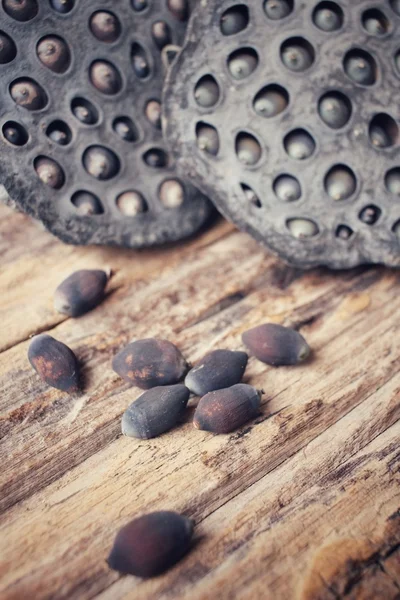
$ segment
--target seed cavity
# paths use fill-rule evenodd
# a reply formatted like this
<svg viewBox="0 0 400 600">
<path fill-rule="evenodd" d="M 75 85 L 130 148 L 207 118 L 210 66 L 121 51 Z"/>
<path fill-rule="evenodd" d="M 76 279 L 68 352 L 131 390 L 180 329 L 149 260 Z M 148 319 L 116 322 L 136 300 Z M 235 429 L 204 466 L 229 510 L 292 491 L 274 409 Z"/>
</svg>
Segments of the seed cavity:
<svg viewBox="0 0 400 600">
<path fill-rule="evenodd" d="M 93 125 L 97 123 L 99 119 L 99 111 L 92 102 L 84 98 L 79 97 L 72 99 L 71 106 L 71 110 L 74 116 L 82 123 L 86 125 Z"/>
<path fill-rule="evenodd" d="M 335 201 L 339 201 L 348 199 L 355 193 L 357 186 L 357 180 L 353 171 L 347 165 L 336 165 L 330 169 L 330 170 L 326 176 L 324 183 L 325 189 L 329 196 Z"/>
<path fill-rule="evenodd" d="M 152 148 L 144 153 L 143 158 L 144 162 L 151 168 L 165 168 L 168 164 L 168 157 L 167 153 L 163 150 L 159 148 Z"/>
<path fill-rule="evenodd" d="M 86 171 L 94 178 L 103 181 L 108 180 L 117 175 L 120 169 L 120 162 L 116 154 L 111 149 L 98 145 L 93 145 L 86 149 L 83 155 L 83 165 Z"/>
<path fill-rule="evenodd" d="M 131 61 L 133 70 L 136 76 L 140 79 L 146 79 L 150 74 L 150 66 L 148 60 L 145 49 L 138 43 L 136 42 L 131 45 Z"/>
<path fill-rule="evenodd" d="M 97 90 L 106 95 L 115 95 L 122 89 L 122 79 L 120 74 L 116 67 L 110 62 L 102 60 L 96 60 L 91 65 L 89 71 L 89 78 L 91 83 Z"/>
<path fill-rule="evenodd" d="M 369 126 L 369 137 L 373 146 L 379 149 L 393 146 L 398 142 L 399 134 L 399 129 L 395 120 L 389 115 L 385 113 L 381 113 L 374 116 Z"/>
<path fill-rule="evenodd" d="M 149 5 L 148 0 L 131 0 L 131 4 L 134 11 L 139 12 L 141 12 L 145 10 L 148 6 Z"/>
<path fill-rule="evenodd" d="M 48 101 L 47 94 L 40 84 L 30 78 L 20 78 L 12 82 L 10 86 L 10 94 L 15 103 L 25 109 L 31 111 L 41 110 L 47 105 Z"/>
<path fill-rule="evenodd" d="M 223 14 L 221 18 L 220 24 L 221 32 L 226 36 L 234 35 L 247 28 L 249 21 L 249 12 L 247 6 L 242 4 L 238 4 L 226 10 Z"/>
<path fill-rule="evenodd" d="M 312 156 L 315 150 L 316 146 L 314 139 L 308 132 L 302 129 L 297 129 L 285 135 L 284 142 L 284 146 L 287 153 L 292 159 L 299 160 L 305 160 Z"/>
<path fill-rule="evenodd" d="M 163 182 L 160 187 L 159 193 L 159 197 L 162 204 L 165 208 L 171 209 L 180 207 L 183 203 L 185 198 L 184 189 L 181 183 L 175 179 L 171 179 Z"/>
<path fill-rule="evenodd" d="M 353 49 L 346 53 L 344 60 L 344 69 L 347 76 L 355 83 L 360 85 L 369 86 L 373 85 L 376 81 L 378 72 L 377 65 L 371 54 L 361 49 Z"/>
<path fill-rule="evenodd" d="M 133 190 L 124 192 L 117 197 L 116 202 L 119 211 L 124 215 L 130 217 L 135 217 L 138 215 L 147 211 L 147 204 L 143 197 L 139 192 Z"/>
<path fill-rule="evenodd" d="M 13 121 L 7 121 L 2 128 L 2 132 L 5 139 L 10 143 L 16 146 L 24 146 L 28 142 L 29 136 L 28 132 L 24 126 L 17 122 Z"/>
<path fill-rule="evenodd" d="M 61 37 L 52 35 L 53 36 L 46 36 L 39 41 L 36 48 L 37 55 L 41 63 L 46 67 L 52 71 L 60 74 L 65 72 L 69 68 L 71 61 L 71 54 L 67 43 Z"/>
<path fill-rule="evenodd" d="M 315 52 L 313 46 L 305 39 L 301 37 L 293 37 L 283 42 L 280 52 L 283 64 L 290 70 L 294 72 L 303 72 L 310 68 L 314 62 L 315 58 Z"/>
<path fill-rule="evenodd" d="M 219 140 L 219 136 L 216 128 L 208 124 L 203 122 L 199 122 L 196 127 L 196 131 L 197 145 L 199 149 L 208 154 L 215 156 L 218 154 L 220 145 Z"/>
<path fill-rule="evenodd" d="M 198 105 L 204 108 L 208 108 L 216 105 L 219 99 L 220 95 L 220 90 L 217 82 L 212 75 L 205 75 L 198 81 L 195 88 L 194 93 L 195 100 Z"/>
<path fill-rule="evenodd" d="M 75 4 L 75 0 L 50 0 L 50 4 L 53 9 L 54 10 L 62 14 L 66 14 L 68 13 L 73 9 Z"/>
<path fill-rule="evenodd" d="M 350 239 L 353 235 L 354 233 L 352 229 L 346 225 L 339 225 L 336 230 L 336 237 L 342 240 L 346 241 Z"/>
<path fill-rule="evenodd" d="M 85 216 L 98 215 L 104 212 L 102 205 L 98 197 L 93 194 L 93 193 L 85 191 L 79 191 L 74 193 L 71 199 L 72 204 L 76 207 L 78 215 Z"/>
<path fill-rule="evenodd" d="M 390 23 L 388 19 L 382 11 L 378 9 L 369 9 L 364 12 L 362 16 L 362 24 L 365 30 L 370 34 L 376 36 L 382 36 L 386 35 L 389 31 L 390 27 Z"/>
<path fill-rule="evenodd" d="M 266 0 L 264 3 L 264 11 L 268 18 L 272 20 L 280 20 L 285 18 L 293 12 L 294 6 L 294 0 Z"/>
<path fill-rule="evenodd" d="M 369 205 L 362 210 L 359 215 L 359 219 L 364 223 L 370 226 L 374 225 L 378 221 L 380 217 L 382 212 L 380 208 L 374 205 Z"/>
<path fill-rule="evenodd" d="M 386 173 L 385 178 L 385 185 L 388 192 L 392 194 L 396 195 L 400 197 L 400 167 L 396 167 L 391 169 Z"/>
<path fill-rule="evenodd" d="M 55 120 L 47 127 L 46 131 L 46 135 L 54 142 L 62 146 L 66 146 L 71 142 L 72 138 L 72 133 L 70 127 L 64 121 L 60 120 Z"/>
<path fill-rule="evenodd" d="M 172 36 L 170 28 L 168 24 L 164 21 L 158 21 L 153 24 L 151 30 L 153 39 L 156 45 L 160 50 L 167 45 L 172 43 Z"/>
<path fill-rule="evenodd" d="M 337 3 L 329 1 L 319 2 L 313 12 L 313 22 L 319 29 L 325 32 L 333 32 L 342 28 L 344 20 L 344 14 L 342 8 Z"/>
<path fill-rule="evenodd" d="M 130 118 L 125 116 L 121 116 L 114 119 L 112 126 L 115 133 L 123 140 L 127 142 L 136 142 L 139 138 L 139 134 L 137 129 L 134 123 Z"/>
<path fill-rule="evenodd" d="M 121 36 L 121 25 L 117 16 L 111 12 L 102 10 L 94 13 L 93 14 L 90 19 L 89 26 L 92 33 L 99 41 L 106 43 L 113 43 Z"/>
<path fill-rule="evenodd" d="M 181 21 L 186 21 L 189 16 L 189 4 L 188 0 L 167 0 L 167 6 L 172 15 L 177 19 Z"/>
<path fill-rule="evenodd" d="M 275 84 L 266 86 L 261 90 L 258 93 L 254 98 L 253 105 L 255 112 L 259 115 L 266 118 L 272 118 L 283 112 L 287 107 L 289 103 L 289 95 L 286 89 L 281 86 Z"/>
<path fill-rule="evenodd" d="M 145 115 L 148 121 L 157 129 L 161 129 L 161 116 L 162 110 L 161 103 L 157 100 L 151 100 L 146 104 L 145 111 Z"/>
<path fill-rule="evenodd" d="M 396 222 L 393 227 L 392 230 L 399 240 L 400 240 L 400 220 Z"/>
<path fill-rule="evenodd" d="M 17 49 L 15 44 L 11 37 L 3 31 L 0 31 L 0 64 L 6 64 L 12 61 L 16 57 L 17 53 Z"/>
<path fill-rule="evenodd" d="M 37 15 L 38 11 L 38 4 L 37 0 L 2 0 L 2 5 L 5 13 L 12 18 L 18 21 L 22 22 L 26 22 L 31 20 Z"/>
<path fill-rule="evenodd" d="M 262 154 L 262 149 L 260 144 L 254 136 L 245 132 L 241 132 L 236 136 L 235 149 L 239 161 L 243 164 L 247 166 L 252 166 L 256 164 L 260 161 Z"/>
<path fill-rule="evenodd" d="M 347 96 L 340 92 L 334 91 L 336 92 L 329 92 L 322 96 L 319 102 L 318 111 L 323 122 L 332 129 L 339 129 L 345 126 L 351 118 L 352 110 L 352 106 L 350 101 Z"/>
<path fill-rule="evenodd" d="M 35 159 L 34 164 L 34 168 L 40 180 L 46 185 L 54 189 L 60 189 L 64 185 L 65 179 L 65 175 L 63 170 L 59 164 L 55 160 L 44 156 L 40 156 Z"/>
<path fill-rule="evenodd" d="M 315 236 L 319 233 L 319 229 L 316 223 L 310 219 L 296 218 L 294 219 L 289 219 L 287 222 L 287 226 L 292 236 L 297 239 L 301 239 L 310 238 Z"/>
<path fill-rule="evenodd" d="M 245 198 L 246 202 L 247 203 L 257 208 L 261 208 L 262 204 L 259 197 L 253 189 L 249 186 L 247 184 L 241 183 L 240 186 Z"/>
<path fill-rule="evenodd" d="M 251 48 L 242 48 L 231 53 L 228 59 L 228 69 L 233 78 L 237 80 L 241 80 L 250 76 L 256 69 L 259 61 L 257 52 Z"/>
<path fill-rule="evenodd" d="M 296 201 L 300 199 L 302 194 L 301 186 L 299 182 L 295 177 L 290 175 L 285 174 L 276 178 L 274 182 L 273 187 L 275 193 L 278 199 L 284 202 L 291 202 Z"/>
</svg>

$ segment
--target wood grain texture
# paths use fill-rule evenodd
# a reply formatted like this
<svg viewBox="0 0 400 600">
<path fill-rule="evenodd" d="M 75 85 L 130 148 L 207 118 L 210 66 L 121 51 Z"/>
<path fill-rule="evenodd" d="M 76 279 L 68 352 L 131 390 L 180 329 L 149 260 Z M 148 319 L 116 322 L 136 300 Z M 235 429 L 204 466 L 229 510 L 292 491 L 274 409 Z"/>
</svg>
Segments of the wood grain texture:
<svg viewBox="0 0 400 600">
<path fill-rule="evenodd" d="M 8 599 L 165 599 L 328 600 L 340 598 L 369 600 L 400 599 L 400 273 L 377 267 L 334 273 L 321 269 L 305 273 L 284 265 L 223 221 L 193 240 L 166 249 L 137 252 L 102 248 L 73 248 L 59 243 L 24 216 L 0 209 L 1 295 L 0 392 L 0 597 Z M 244 379 L 264 391 L 261 416 L 232 435 L 216 436 L 194 430 L 191 421 L 196 399 L 191 400 L 184 423 L 156 440 L 140 441 L 120 437 L 120 414 L 142 392 L 127 385 L 111 370 L 111 358 L 129 340 L 158 335 L 174 341 L 192 363 L 215 348 L 242 349 L 241 332 L 268 320 L 298 328 L 313 348 L 312 361 L 297 367 L 271 368 L 251 358 Z M 156 509 L 174 509 L 195 518 L 197 535 L 192 552 L 170 572 L 149 582 L 117 575 L 104 563 L 117 529 L 137 514 Z M 85 392 L 72 398 L 45 386 L 31 369 L 26 356 L 30 336 L 45 330 L 74 349 L 84 368 Z M 76 320 L 55 313 L 51 294 L 63 278 L 78 268 L 106 267 L 113 271 L 106 300 L 96 310 Z"/>
</svg>

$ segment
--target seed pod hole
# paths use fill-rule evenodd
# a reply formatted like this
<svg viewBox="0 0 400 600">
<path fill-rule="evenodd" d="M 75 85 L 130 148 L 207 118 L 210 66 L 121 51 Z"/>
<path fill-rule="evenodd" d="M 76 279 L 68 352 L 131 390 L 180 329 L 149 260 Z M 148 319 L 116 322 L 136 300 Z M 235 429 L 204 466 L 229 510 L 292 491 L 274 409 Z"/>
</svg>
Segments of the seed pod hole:
<svg viewBox="0 0 400 600">
<path fill-rule="evenodd" d="M 100 92 L 107 95 L 115 95 L 122 89 L 122 78 L 117 68 L 110 62 L 103 60 L 96 60 L 91 65 L 89 69 L 89 78 L 92 85 Z"/>
<path fill-rule="evenodd" d="M 377 9 L 369 9 L 364 12 L 362 16 L 362 24 L 365 30 L 370 34 L 376 36 L 381 36 L 386 35 L 389 31 L 390 27 L 390 23 L 388 19 L 383 12 Z"/>
<path fill-rule="evenodd" d="M 17 49 L 15 44 L 11 37 L 3 31 L 0 31 L 0 64 L 6 64 L 10 62 L 15 58 L 17 53 Z"/>
<path fill-rule="evenodd" d="M 161 116 L 162 110 L 161 103 L 157 100 L 151 100 L 147 102 L 145 109 L 145 115 L 148 121 L 157 129 L 161 129 Z"/>
<path fill-rule="evenodd" d="M 252 205 L 257 208 L 261 208 L 262 204 L 258 196 L 254 190 L 249 186 L 247 184 L 241 183 L 240 186 L 245 198 L 246 202 Z"/>
<path fill-rule="evenodd" d="M 390 5 L 392 9 L 396 14 L 396 15 L 400 16 L 400 0 L 390 0 Z"/>
<path fill-rule="evenodd" d="M 139 44 L 136 42 L 131 45 L 131 61 L 133 70 L 136 76 L 140 79 L 145 79 L 149 76 L 150 72 L 150 67 L 148 59 L 146 53 L 145 49 Z"/>
<path fill-rule="evenodd" d="M 48 98 L 46 92 L 39 83 L 29 78 L 21 78 L 12 82 L 10 86 L 10 94 L 15 103 L 25 109 L 31 111 L 41 110 L 48 104 Z"/>
<path fill-rule="evenodd" d="M 352 237 L 354 233 L 352 229 L 346 225 L 339 225 L 336 230 L 336 237 L 342 240 L 348 240 Z"/>
<path fill-rule="evenodd" d="M 310 68 L 314 62 L 315 58 L 315 52 L 313 47 L 305 38 L 299 37 L 293 37 L 282 43 L 280 53 L 282 62 L 288 69 L 294 72 L 303 72 Z"/>
<path fill-rule="evenodd" d="M 82 216 L 87 216 L 98 215 L 104 213 L 103 207 L 98 197 L 93 194 L 93 193 L 85 191 L 79 191 L 74 193 L 71 199 L 71 203 L 74 205 L 77 210 L 77 213 Z"/>
<path fill-rule="evenodd" d="M 357 186 L 357 180 L 353 171 L 347 165 L 336 165 L 331 168 L 325 178 L 324 185 L 326 191 L 333 201 L 338 201 L 345 200 L 351 197 L 355 193 Z"/>
<path fill-rule="evenodd" d="M 301 186 L 298 180 L 294 176 L 285 174 L 276 178 L 273 184 L 273 189 L 278 199 L 284 202 L 291 202 L 296 201 L 300 199 L 302 194 Z"/>
<path fill-rule="evenodd" d="M 289 219 L 286 224 L 292 236 L 298 239 L 304 239 L 314 237 L 319 233 L 319 229 L 316 223 L 310 219 L 296 218 L 294 219 Z"/>
<path fill-rule="evenodd" d="M 392 229 L 393 233 L 396 235 L 400 242 L 400 220 L 394 224 L 394 225 Z"/>
<path fill-rule="evenodd" d="M 130 217 L 134 217 L 138 215 L 147 211 L 147 206 L 146 202 L 143 197 L 139 192 L 133 190 L 124 192 L 117 197 L 116 202 L 117 207 L 120 212 L 124 215 Z"/>
<path fill-rule="evenodd" d="M 220 95 L 220 90 L 217 82 L 212 75 L 205 75 L 198 81 L 195 87 L 194 94 L 195 100 L 198 105 L 204 108 L 208 108 L 216 105 L 219 99 Z"/>
<path fill-rule="evenodd" d="M 71 110 L 74 116 L 82 123 L 88 125 L 92 125 L 97 123 L 99 119 L 99 112 L 93 103 L 84 98 L 78 97 L 72 100 L 71 105 Z"/>
<path fill-rule="evenodd" d="M 285 135 L 284 142 L 284 147 L 287 153 L 292 159 L 299 160 L 305 160 L 312 156 L 315 150 L 316 146 L 314 139 L 308 132 L 302 129 L 297 129 Z"/>
<path fill-rule="evenodd" d="M 348 97 L 342 93 L 334 91 L 335 92 L 329 92 L 322 96 L 319 102 L 318 109 L 320 117 L 326 125 L 333 129 L 339 129 L 345 126 L 350 119 L 352 112 L 352 106 Z"/>
<path fill-rule="evenodd" d="M 370 226 L 374 225 L 378 221 L 380 217 L 382 212 L 380 208 L 374 205 L 369 205 L 362 210 L 359 214 L 359 219 L 364 223 Z"/>
<path fill-rule="evenodd" d="M 128 117 L 118 117 L 114 119 L 112 126 L 115 133 L 123 140 L 129 142 L 136 142 L 139 138 L 139 134 L 137 129 L 135 125 L 132 120 Z"/>
<path fill-rule="evenodd" d="M 167 6 L 172 15 L 177 19 L 181 21 L 186 21 L 189 16 L 189 5 L 188 0 L 167 0 Z"/>
<path fill-rule="evenodd" d="M 139 12 L 141 12 L 148 8 L 149 3 L 148 0 L 131 0 L 131 5 L 134 11 Z"/>
<path fill-rule="evenodd" d="M 378 71 L 376 62 L 372 55 L 361 49 L 353 49 L 346 54 L 344 60 L 344 69 L 347 76 L 355 83 L 360 85 L 369 86 L 373 85 L 376 82 Z"/>
<path fill-rule="evenodd" d="M 264 11 L 268 18 L 272 20 L 280 20 L 286 17 L 293 12 L 294 6 L 294 0 L 265 0 L 264 5 Z"/>
<path fill-rule="evenodd" d="M 400 197 L 400 167 L 395 167 L 387 172 L 385 176 L 385 185 L 388 192 L 392 194 L 396 195 Z"/>
<path fill-rule="evenodd" d="M 262 153 L 262 149 L 260 144 L 254 136 L 245 132 L 240 132 L 236 137 L 235 146 L 235 150 L 238 158 L 241 163 L 247 166 L 252 166 L 256 164 L 260 161 Z"/>
<path fill-rule="evenodd" d="M 236 34 L 243 30 L 248 26 L 249 20 L 249 12 L 247 6 L 242 4 L 238 4 L 233 6 L 225 11 L 221 17 L 220 26 L 222 33 L 227 36 Z"/>
<path fill-rule="evenodd" d="M 196 131 L 197 145 L 199 149 L 208 154 L 215 156 L 218 154 L 220 145 L 218 132 L 217 132 L 216 128 L 204 122 L 198 122 L 196 126 Z"/>
<path fill-rule="evenodd" d="M 393 146 L 398 142 L 399 134 L 399 129 L 397 124 L 393 118 L 389 115 L 384 113 L 381 113 L 374 116 L 369 126 L 369 137 L 373 146 L 379 149 Z"/>
<path fill-rule="evenodd" d="M 165 168 L 168 164 L 168 155 L 163 149 L 157 148 L 151 148 L 143 154 L 143 160 L 149 167 L 154 168 Z"/>
<path fill-rule="evenodd" d="M 59 164 L 54 160 L 48 157 L 42 156 L 38 156 L 34 161 L 34 168 L 40 180 L 46 185 L 54 189 L 60 189 L 64 185 L 65 179 L 65 175 L 63 170 Z"/>
<path fill-rule="evenodd" d="M 344 14 L 342 8 L 337 3 L 329 1 L 319 2 L 313 12 L 313 22 L 319 29 L 325 32 L 331 32 L 339 30 L 343 26 L 344 18 Z"/>
<path fill-rule="evenodd" d="M 28 141 L 29 137 L 28 132 L 23 125 L 14 121 L 7 121 L 2 128 L 2 132 L 5 139 L 10 143 L 16 146 L 21 146 L 25 145 Z"/>
<path fill-rule="evenodd" d="M 183 203 L 185 198 L 184 189 L 182 185 L 179 181 L 172 179 L 163 182 L 160 187 L 159 193 L 159 197 L 162 204 L 165 208 L 171 209 L 180 207 Z"/>
<path fill-rule="evenodd" d="M 61 37 L 52 35 L 53 36 L 47 36 L 39 40 L 36 49 L 37 56 L 42 64 L 53 72 L 61 74 L 67 70 L 71 61 L 71 56 L 69 48 L 66 42 Z"/>
<path fill-rule="evenodd" d="M 54 10 L 59 13 L 64 14 L 70 13 L 72 9 L 73 9 L 75 4 L 75 0 L 50 0 L 50 4 L 53 9 Z"/>
<path fill-rule="evenodd" d="M 400 50 L 398 50 L 395 55 L 394 59 L 396 68 L 399 73 L 400 73 Z"/>
<path fill-rule="evenodd" d="M 2 0 L 2 5 L 5 13 L 12 18 L 23 23 L 32 19 L 37 15 L 38 11 L 38 4 L 37 0 Z"/>
<path fill-rule="evenodd" d="M 165 46 L 172 43 L 172 37 L 171 30 L 168 24 L 164 21 L 158 21 L 153 24 L 151 30 L 153 39 L 157 47 L 161 50 Z"/>
<path fill-rule="evenodd" d="M 89 27 L 93 35 L 100 41 L 107 43 L 113 43 L 121 36 L 121 25 L 117 16 L 111 12 L 102 10 L 94 13 L 90 18 Z"/>
<path fill-rule="evenodd" d="M 259 60 L 257 52 L 251 48 L 242 48 L 235 51 L 228 56 L 228 69 L 233 78 L 237 80 L 241 80 L 250 76 L 258 66 Z"/>
<path fill-rule="evenodd" d="M 112 178 L 117 175 L 120 169 L 120 162 L 116 154 L 108 148 L 98 145 L 94 145 L 89 147 L 84 151 L 82 160 L 84 168 L 90 175 L 96 179 L 104 181 Z"/>
<path fill-rule="evenodd" d="M 286 89 L 278 85 L 268 85 L 258 92 L 253 101 L 253 106 L 256 113 L 261 116 L 267 118 L 275 117 L 286 109 L 289 103 L 289 95 Z"/>
<path fill-rule="evenodd" d="M 47 127 L 46 131 L 46 135 L 54 142 L 62 146 L 68 145 L 71 141 L 72 137 L 72 133 L 70 127 L 64 121 L 60 120 L 55 120 Z"/>
</svg>

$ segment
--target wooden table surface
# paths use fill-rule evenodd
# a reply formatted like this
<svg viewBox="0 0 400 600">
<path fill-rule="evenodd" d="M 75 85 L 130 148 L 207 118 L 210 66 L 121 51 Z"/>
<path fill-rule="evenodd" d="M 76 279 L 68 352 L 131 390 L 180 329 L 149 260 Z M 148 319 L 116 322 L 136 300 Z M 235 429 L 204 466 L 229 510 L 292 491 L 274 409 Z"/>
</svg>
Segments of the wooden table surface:
<svg viewBox="0 0 400 600">
<path fill-rule="evenodd" d="M 400 273 L 376 266 L 336 273 L 321 269 L 305 273 L 287 266 L 223 221 L 193 240 L 167 249 L 140 252 L 102 248 L 77 248 L 63 245 L 25 217 L 0 207 L 0 344 L 1 464 L 0 519 L 1 599 L 162 599 L 219 600 L 400 599 Z M 265 391 L 261 417 L 233 434 L 217 436 L 195 430 L 191 423 L 193 407 L 179 428 L 148 442 L 120 436 L 120 416 L 141 391 L 126 385 L 111 369 L 112 356 L 132 338 L 162 336 L 176 343 L 191 362 L 215 348 L 242 349 L 241 332 L 267 320 L 293 326 L 305 336 L 314 350 L 313 360 L 303 366 L 276 369 L 251 359 L 244 379 Z M 146 582 L 108 570 L 105 560 L 117 530 L 135 515 L 157 509 L 173 509 L 195 518 L 197 535 L 192 552 L 167 574 Z M 83 362 L 86 385 L 84 395 L 70 397 L 43 384 L 29 366 L 26 355 L 30 336 L 45 331 L 69 345 Z M 80 319 L 69 319 L 53 311 L 52 294 L 59 281 L 78 268 L 109 267 L 114 271 L 105 303 Z"/>
</svg>

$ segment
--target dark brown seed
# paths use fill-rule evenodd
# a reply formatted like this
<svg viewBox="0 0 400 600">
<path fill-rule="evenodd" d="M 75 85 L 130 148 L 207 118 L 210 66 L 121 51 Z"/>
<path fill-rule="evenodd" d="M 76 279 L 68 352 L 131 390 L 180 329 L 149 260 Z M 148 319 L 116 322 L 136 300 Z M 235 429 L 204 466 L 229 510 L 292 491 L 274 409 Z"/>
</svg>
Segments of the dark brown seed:
<svg viewBox="0 0 400 600">
<path fill-rule="evenodd" d="M 290 328 L 284 327 L 278 324 L 270 323 L 256 327 L 243 333 L 242 338 L 243 342 L 254 356 L 261 361 L 274 366 L 287 365 L 294 365 L 307 359 L 310 354 L 310 349 L 304 338 L 296 331 Z"/>
<path fill-rule="evenodd" d="M 122 573 L 147 578 L 155 576 L 165 571 L 179 561 L 189 550 L 194 527 L 193 520 L 173 512 L 165 511 L 151 513 L 135 519 L 129 523 L 118 532 L 112 549 L 107 561 L 110 568 Z"/>
<path fill-rule="evenodd" d="M 28 350 L 28 359 L 33 368 L 43 380 L 49 385 L 53 387 L 69 393 L 73 393 L 79 391 L 79 368 L 78 361 L 75 355 L 69 347 L 63 343 L 46 334 L 41 334 L 33 338 Z"/>
<path fill-rule="evenodd" d="M 57 288 L 54 295 L 54 306 L 57 311 L 72 317 L 77 317 L 87 312 L 95 307 L 103 300 L 105 288 L 107 284 L 109 276 L 105 271 L 99 270 L 80 270 L 73 273 L 60 284 Z"/>
<path fill-rule="evenodd" d="M 211 392 L 201 398 L 194 415 L 194 424 L 195 428 L 219 434 L 228 433 L 240 427 L 250 420 L 254 418 L 259 414 L 259 410 L 262 392 L 249 385 L 243 384 L 238 384 L 231 387 Z"/>
<path fill-rule="evenodd" d="M 185 385 L 189 388 L 191 392 L 199 396 L 203 396 L 209 392 L 229 387 L 240 382 L 245 371 L 248 359 L 248 355 L 244 352 L 224 350 L 215 350 L 205 355 L 203 359 L 192 368 L 187 375 L 185 381 Z"/>
<path fill-rule="evenodd" d="M 184 413 L 190 394 L 189 390 L 182 384 L 167 386 L 159 386 L 147 391 L 138 399 L 132 403 L 124 413 L 122 419 L 122 433 L 127 436 L 143 439 L 149 439 L 158 436 L 174 427 L 178 422 Z"/>
<path fill-rule="evenodd" d="M 143 389 L 149 389 L 157 386 L 170 385 L 177 383 L 182 379 L 188 370 L 188 366 L 184 358 L 178 348 L 172 343 L 166 340 L 150 338 L 137 341 L 129 344 L 114 357 L 112 365 L 113 369 L 117 373 L 126 381 Z"/>
</svg>

